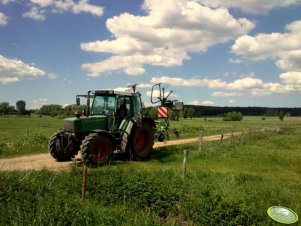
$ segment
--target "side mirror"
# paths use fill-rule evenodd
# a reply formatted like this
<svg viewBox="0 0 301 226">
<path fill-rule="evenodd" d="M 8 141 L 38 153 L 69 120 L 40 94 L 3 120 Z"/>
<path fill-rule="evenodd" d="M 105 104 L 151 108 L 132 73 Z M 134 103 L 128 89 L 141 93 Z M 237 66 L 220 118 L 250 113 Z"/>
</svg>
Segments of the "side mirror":
<svg viewBox="0 0 301 226">
<path fill-rule="evenodd" d="M 76 100 L 76 105 L 80 105 L 80 99 L 77 95 Z"/>
</svg>

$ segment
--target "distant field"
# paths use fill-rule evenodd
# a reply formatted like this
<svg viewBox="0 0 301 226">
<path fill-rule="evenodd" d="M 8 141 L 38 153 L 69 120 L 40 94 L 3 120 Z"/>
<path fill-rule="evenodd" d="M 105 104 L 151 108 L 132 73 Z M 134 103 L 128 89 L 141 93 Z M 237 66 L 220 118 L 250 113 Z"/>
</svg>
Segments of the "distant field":
<svg viewBox="0 0 301 226">
<path fill-rule="evenodd" d="M 30 117 L 7 116 L 0 116 L 0 158 L 30 154 L 47 152 L 47 146 L 49 137 L 63 126 L 63 120 L 55 117 L 50 117 L 46 116 L 40 117 L 34 115 Z M 253 129 L 274 128 L 284 128 L 301 125 L 301 118 L 291 117 L 285 118 L 282 122 L 276 117 L 266 117 L 264 121 L 260 116 L 256 117 L 244 117 L 242 122 L 228 122 L 222 121 L 222 118 L 218 117 L 196 118 L 177 121 L 171 121 L 169 136 L 170 139 L 177 139 L 175 131 L 179 132 L 179 136 L 178 139 L 195 137 L 199 136 L 200 132 L 203 131 L 203 135 L 205 136 L 234 131 L 234 132 L 248 130 L 249 128 Z"/>
<path fill-rule="evenodd" d="M 39 117 L 35 115 L 29 117 L 7 116 L 9 117 L 0 116 L 0 158 L 3 157 L 18 156 L 28 154 L 47 152 L 47 146 L 49 137 L 55 132 L 62 128 L 63 124 L 63 120 L 53 117 Z"/>
<path fill-rule="evenodd" d="M 219 141 L 204 142 L 200 153 L 198 143 L 156 149 L 149 160 L 141 162 L 128 162 L 114 160 L 107 166 L 89 170 L 86 199 L 83 203 L 80 199 L 80 195 L 82 179 L 82 168 L 74 165 L 70 171 L 51 172 L 44 170 L 37 172 L 33 171 L 17 172 L 0 172 L 0 211 L 3 215 L 0 219 L 0 225 L 132 225 L 229 225 L 279 225 L 269 218 L 266 212 L 269 207 L 276 205 L 282 205 L 292 209 L 301 217 L 301 147 L 300 143 L 301 131 L 300 119 L 288 119 L 281 124 L 275 119 L 265 121 L 273 126 L 282 126 L 282 130 L 245 133 L 242 137 L 235 137 L 220 144 Z M 182 179 L 183 149 L 189 150 L 186 178 Z M 224 125 L 228 130 L 227 123 L 213 119 L 205 125 Z M 256 127 L 263 122 L 251 117 L 248 125 Z"/>
</svg>

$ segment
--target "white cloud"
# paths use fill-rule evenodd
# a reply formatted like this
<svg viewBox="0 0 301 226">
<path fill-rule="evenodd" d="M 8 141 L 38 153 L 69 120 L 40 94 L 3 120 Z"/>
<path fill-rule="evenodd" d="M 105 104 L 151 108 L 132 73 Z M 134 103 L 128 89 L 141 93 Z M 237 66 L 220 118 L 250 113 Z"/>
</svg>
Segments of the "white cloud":
<svg viewBox="0 0 301 226">
<path fill-rule="evenodd" d="M 231 99 L 227 102 L 231 104 L 233 104 L 237 102 L 233 99 Z"/>
<path fill-rule="evenodd" d="M 1 55 L 0 56 L 0 83 L 5 84 L 11 83 L 13 82 L 17 82 L 24 79 L 33 79 L 39 77 L 45 76 L 45 72 L 42 70 L 33 66 L 24 63 L 20 60 L 16 59 L 9 59 Z"/>
<path fill-rule="evenodd" d="M 51 5 L 52 3 L 53 5 L 53 0 L 30 0 L 30 2 L 38 5 L 41 7 L 46 7 Z"/>
<path fill-rule="evenodd" d="M 301 83 L 301 72 L 288 72 L 280 74 L 280 78 L 281 80 L 284 84 L 293 85 L 299 85 L 300 87 Z"/>
<path fill-rule="evenodd" d="M 103 15 L 103 7 L 98 6 L 90 4 L 88 0 L 81 0 L 77 2 L 79 3 L 73 5 L 72 10 L 73 12 L 77 14 L 82 12 L 89 13 L 91 14 L 99 17 Z"/>
<path fill-rule="evenodd" d="M 38 109 L 42 107 L 43 105 L 47 105 L 48 101 L 46 98 L 40 98 L 35 100 L 34 101 L 33 99 L 31 108 L 34 109 Z"/>
<path fill-rule="evenodd" d="M 8 22 L 8 18 L 4 13 L 0 12 L 0 27 L 2 27 L 6 26 Z"/>
<path fill-rule="evenodd" d="M 287 33 L 282 33 L 260 34 L 253 36 L 246 35 L 242 36 L 236 40 L 234 45 L 231 48 L 232 53 L 236 54 L 242 61 L 249 60 L 255 61 L 262 60 L 270 59 L 274 60 L 277 66 L 283 70 L 290 71 L 301 71 L 301 20 L 290 23 L 286 27 Z M 232 58 L 232 62 L 236 62 Z"/>
<path fill-rule="evenodd" d="M 90 5 L 89 0 L 30 0 L 31 4 L 30 5 L 30 10 L 24 13 L 22 17 L 26 17 L 41 21 L 45 20 L 46 18 L 46 13 L 58 13 L 71 12 L 75 14 L 84 13 L 89 13 L 95 16 L 99 17 L 103 15 L 103 7 L 96 5 L 91 4 Z"/>
<path fill-rule="evenodd" d="M 0 0 L 0 3 L 4 5 L 6 5 L 10 3 L 11 2 L 15 2 L 15 0 Z"/>
<path fill-rule="evenodd" d="M 236 80 L 233 82 L 227 84 L 227 89 L 238 90 L 248 89 L 261 88 L 263 85 L 263 81 L 261 79 L 257 78 L 250 77 L 246 77 L 246 78 Z"/>
<path fill-rule="evenodd" d="M 201 101 L 197 100 L 193 100 L 187 103 L 190 105 L 197 105 L 210 106 L 214 106 L 215 104 L 214 102 L 207 100 Z"/>
<path fill-rule="evenodd" d="M 198 1 L 202 3 L 213 7 L 223 7 L 230 8 L 228 7 L 237 8 L 245 12 L 255 14 L 265 14 L 275 8 L 286 7 L 297 5 L 301 3 L 300 0 L 284 0 L 286 1 L 280 0 L 244 0 L 246 1 L 238 0 L 200 0 Z"/>
<path fill-rule="evenodd" d="M 291 72 L 289 73 L 282 73 L 279 77 L 282 83 L 267 83 L 258 78 L 255 77 L 255 75 L 250 75 L 244 78 L 235 80 L 231 82 L 227 82 L 220 79 L 211 79 L 213 80 L 207 78 L 203 79 L 194 77 L 194 78 L 187 79 L 175 77 L 169 77 L 165 76 L 161 77 L 154 77 L 151 79 L 151 83 L 162 83 L 167 84 L 172 86 L 185 87 L 207 87 L 210 89 L 218 89 L 223 91 L 215 91 L 211 96 L 220 97 L 242 96 L 247 92 L 254 96 L 265 96 L 275 94 L 286 94 L 296 92 L 301 92 L 301 72 Z M 225 90 L 239 90 L 242 92 L 225 92 Z"/>
<path fill-rule="evenodd" d="M 44 14 L 45 12 L 45 10 L 41 9 L 38 7 L 32 7 L 30 10 L 30 11 L 25 12 L 23 15 L 24 18 L 29 18 L 40 21 L 44 21 L 46 18 Z"/>
<path fill-rule="evenodd" d="M 215 92 L 211 94 L 211 96 L 218 97 L 230 97 L 237 96 L 241 96 L 244 94 L 237 92 Z"/>
<path fill-rule="evenodd" d="M 143 7 L 146 12 L 147 16 L 137 16 L 127 13 L 123 13 L 107 20 L 106 25 L 108 29 L 112 34 L 113 39 L 81 43 L 81 50 L 102 53 L 108 53 L 113 56 L 99 62 L 83 64 L 82 68 L 88 71 L 91 76 L 98 76 L 116 70 L 123 70 L 126 74 L 133 75 L 140 75 L 145 73 L 144 65 L 148 65 L 169 67 L 182 65 L 183 61 L 190 59 L 188 55 L 191 52 L 203 53 L 210 47 L 220 43 L 224 43 L 246 34 L 256 26 L 253 23 L 245 18 L 234 18 L 226 8 L 212 8 L 206 7 L 196 1 L 181 0 L 181 1 L 166 0 L 163 5 L 160 0 L 145 0 Z"/>
</svg>

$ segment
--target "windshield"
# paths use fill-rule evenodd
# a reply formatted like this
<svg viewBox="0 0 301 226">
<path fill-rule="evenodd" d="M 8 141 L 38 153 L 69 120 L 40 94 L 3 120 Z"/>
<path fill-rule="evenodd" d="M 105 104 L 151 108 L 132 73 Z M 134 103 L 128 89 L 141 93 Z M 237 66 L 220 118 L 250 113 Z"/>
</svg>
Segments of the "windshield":
<svg viewBox="0 0 301 226">
<path fill-rule="evenodd" d="M 93 115 L 112 115 L 115 110 L 115 100 L 116 100 L 115 96 L 95 96 L 92 106 L 91 113 Z"/>
</svg>

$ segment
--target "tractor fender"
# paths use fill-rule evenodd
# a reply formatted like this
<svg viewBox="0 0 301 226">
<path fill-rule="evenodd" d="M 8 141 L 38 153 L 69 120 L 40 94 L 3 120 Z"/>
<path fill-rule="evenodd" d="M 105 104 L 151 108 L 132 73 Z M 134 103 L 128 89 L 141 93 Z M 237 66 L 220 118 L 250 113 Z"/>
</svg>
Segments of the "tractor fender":
<svg viewBox="0 0 301 226">
<path fill-rule="evenodd" d="M 154 120 L 152 118 L 148 117 L 143 117 L 142 122 L 145 123 L 149 124 L 151 128 L 155 129 L 156 128 L 156 124 Z"/>
<path fill-rule="evenodd" d="M 117 149 L 116 148 L 116 143 L 115 139 L 112 134 L 111 134 L 108 132 L 104 130 L 94 130 L 92 131 L 100 135 L 108 137 L 111 141 L 112 142 L 113 150 Z"/>
<path fill-rule="evenodd" d="M 121 123 L 119 127 L 121 139 L 121 150 L 125 152 L 128 146 L 128 142 L 133 128 L 136 127 L 136 122 L 129 117 L 126 117 Z"/>
</svg>

